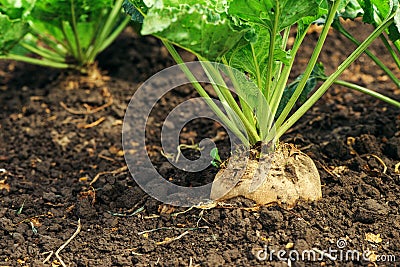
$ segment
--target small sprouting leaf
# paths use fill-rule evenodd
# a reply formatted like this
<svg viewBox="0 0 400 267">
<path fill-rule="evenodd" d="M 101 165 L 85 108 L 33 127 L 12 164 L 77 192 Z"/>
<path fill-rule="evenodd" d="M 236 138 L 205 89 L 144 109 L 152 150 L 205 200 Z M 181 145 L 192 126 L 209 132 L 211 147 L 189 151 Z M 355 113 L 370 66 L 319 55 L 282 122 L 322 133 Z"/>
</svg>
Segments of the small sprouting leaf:
<svg viewBox="0 0 400 267">
<path fill-rule="evenodd" d="M 221 162 L 221 160 L 218 152 L 218 148 L 214 147 L 215 148 L 211 149 L 210 154 L 211 157 L 215 160 L 219 162 Z"/>
<path fill-rule="evenodd" d="M 22 204 L 18 210 L 16 212 L 17 215 L 20 215 L 21 214 L 25 204 L 25 199 Z"/>
<path fill-rule="evenodd" d="M 219 168 L 222 162 L 218 153 L 218 148 L 214 147 L 210 152 L 210 156 L 214 159 L 211 161 L 211 165 L 212 165 L 217 168 Z"/>
</svg>

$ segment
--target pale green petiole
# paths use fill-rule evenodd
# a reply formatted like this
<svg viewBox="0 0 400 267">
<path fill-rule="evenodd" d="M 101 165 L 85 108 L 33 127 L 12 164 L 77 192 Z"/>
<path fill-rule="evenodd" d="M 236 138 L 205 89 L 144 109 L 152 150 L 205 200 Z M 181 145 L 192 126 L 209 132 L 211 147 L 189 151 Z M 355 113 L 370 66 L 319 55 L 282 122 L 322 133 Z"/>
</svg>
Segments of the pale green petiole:
<svg viewBox="0 0 400 267">
<path fill-rule="evenodd" d="M 367 54 L 388 76 L 396 85 L 396 86 L 400 88 L 400 81 L 396 76 L 379 58 L 373 54 L 370 50 L 366 49 L 364 54 Z M 336 22 L 334 26 L 337 30 L 356 45 L 359 46 L 361 42 L 360 42 L 343 27 L 340 22 Z M 393 52 L 392 50 L 390 47 L 390 51 Z"/>
<path fill-rule="evenodd" d="M 203 61 L 202 63 L 206 70 L 209 72 L 210 76 L 214 82 L 215 85 L 216 83 L 219 91 L 220 91 L 224 99 L 232 110 L 234 111 L 241 121 L 245 127 L 249 137 L 251 143 L 256 142 L 260 140 L 255 125 L 250 123 L 245 116 L 236 101 L 233 97 L 230 91 L 227 87 L 221 75 L 217 69 L 213 67 L 211 62 Z M 219 87 L 218 85 L 223 85 Z"/>
<path fill-rule="evenodd" d="M 14 60 L 38 65 L 47 67 L 62 68 L 74 68 L 74 66 L 66 63 L 64 63 L 52 61 L 42 59 L 38 59 L 25 56 L 18 55 L 12 54 L 10 54 L 6 56 L 1 56 L 0 54 L 0 59 Z"/>
<path fill-rule="evenodd" d="M 307 33 L 308 25 L 307 29 L 304 29 L 296 38 L 291 51 L 291 59 L 288 65 L 284 66 L 279 78 L 278 82 L 272 96 L 269 104 L 271 111 L 267 118 L 268 128 L 270 130 L 273 125 L 275 117 L 278 107 L 283 95 L 284 90 L 289 78 L 289 76 L 295 60 L 295 57 L 299 48 Z"/>
<path fill-rule="evenodd" d="M 240 105 L 244 115 L 250 123 L 250 124 L 255 125 L 255 120 L 254 116 L 253 111 L 249 106 L 245 100 L 240 96 L 238 96 L 239 98 Z M 231 81 L 237 93 L 238 90 L 240 85 L 238 83 L 234 73 L 233 73 L 231 68 L 227 68 L 227 74 Z M 223 64 L 224 64 L 227 66 L 229 66 L 229 64 L 224 56 L 222 59 Z"/>
<path fill-rule="evenodd" d="M 265 87 L 260 87 L 263 93 L 267 100 L 270 99 L 271 92 L 272 86 L 271 87 L 273 76 L 273 69 L 275 62 L 274 51 L 275 53 L 276 36 L 279 31 L 278 32 L 278 27 L 280 12 L 279 1 L 275 0 L 276 5 L 274 15 L 273 27 L 270 30 L 270 41 L 269 52 L 266 75 L 267 74 L 266 80 Z"/>
<path fill-rule="evenodd" d="M 222 121 L 245 145 L 249 145 L 249 141 L 235 124 L 233 123 L 229 119 L 217 105 L 213 101 L 206 91 L 197 80 L 188 67 L 183 63 L 185 63 L 176 50 L 167 40 L 161 40 L 174 59 L 179 65 L 182 70 L 193 86 L 199 94 L 212 110 Z"/>
<path fill-rule="evenodd" d="M 314 67 L 317 62 L 318 58 L 323 46 L 329 32 L 330 27 L 335 17 L 338 8 L 341 1 L 334 1 L 333 6 L 329 9 L 329 13 L 323 28 L 320 36 L 315 47 L 302 78 L 293 94 L 290 98 L 287 104 L 278 118 L 275 124 L 275 128 L 278 130 L 294 106 L 302 91 L 303 91 L 307 81 L 311 74 Z"/>
<path fill-rule="evenodd" d="M 330 87 L 345 70 L 360 56 L 375 39 L 379 37 L 386 28 L 393 22 L 393 18 L 395 14 L 391 14 L 383 23 L 377 27 L 365 41 L 361 43 L 359 47 L 342 63 L 334 73 L 329 76 L 326 80 L 308 100 L 288 119 L 278 129 L 275 137 L 279 138 L 312 107 L 315 103 Z M 269 136 L 266 140 L 272 140 L 273 136 Z"/>
<path fill-rule="evenodd" d="M 400 60 L 396 53 L 389 43 L 385 36 L 382 33 L 380 37 L 383 43 L 394 60 L 398 68 L 400 68 Z M 394 44 L 396 44 L 395 42 Z"/>
<path fill-rule="evenodd" d="M 391 98 L 381 94 L 377 92 L 361 86 L 359 85 L 344 81 L 340 80 L 338 80 L 334 81 L 334 85 L 335 84 L 347 87 L 358 91 L 376 98 L 387 103 L 392 105 L 398 108 L 400 108 L 400 102 L 395 100 Z"/>
</svg>

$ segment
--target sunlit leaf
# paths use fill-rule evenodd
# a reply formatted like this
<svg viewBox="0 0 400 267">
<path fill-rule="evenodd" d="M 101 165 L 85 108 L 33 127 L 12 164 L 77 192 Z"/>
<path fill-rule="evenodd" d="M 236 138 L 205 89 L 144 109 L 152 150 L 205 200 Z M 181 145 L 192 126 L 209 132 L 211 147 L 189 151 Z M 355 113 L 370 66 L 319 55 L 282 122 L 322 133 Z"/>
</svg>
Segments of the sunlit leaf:
<svg viewBox="0 0 400 267">
<path fill-rule="evenodd" d="M 202 0 L 204 1 L 186 1 L 182 4 L 175 1 L 163 1 L 163 5 L 155 5 L 150 8 L 143 22 L 141 34 L 152 34 L 165 39 L 194 53 L 210 60 L 215 60 L 231 49 L 242 37 L 246 30 L 237 28 L 222 6 L 218 6 L 213 2 Z"/>
</svg>

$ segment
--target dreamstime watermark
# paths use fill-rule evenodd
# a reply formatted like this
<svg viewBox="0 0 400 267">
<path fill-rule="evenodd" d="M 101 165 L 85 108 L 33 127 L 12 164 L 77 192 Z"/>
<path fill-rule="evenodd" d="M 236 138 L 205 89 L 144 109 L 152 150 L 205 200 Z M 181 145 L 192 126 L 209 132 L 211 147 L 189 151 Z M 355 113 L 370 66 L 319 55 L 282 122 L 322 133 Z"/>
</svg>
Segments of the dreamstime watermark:
<svg viewBox="0 0 400 267">
<path fill-rule="evenodd" d="M 347 245 L 347 241 L 341 238 L 336 241 L 336 248 L 329 247 L 323 250 L 315 248 L 300 251 L 295 249 L 285 250 L 284 249 L 278 250 L 272 249 L 265 245 L 264 248 L 257 250 L 255 254 L 256 258 L 260 261 L 271 261 L 275 260 L 287 262 L 320 262 L 330 260 L 335 262 L 360 261 L 368 262 L 372 261 L 377 262 L 396 262 L 396 256 L 391 254 L 385 254 L 377 255 L 369 250 L 362 251 L 356 250 L 346 249 Z"/>
<path fill-rule="evenodd" d="M 188 207 L 210 201 L 210 195 L 212 183 L 196 187 L 184 187 L 172 183 L 160 175 L 149 157 L 146 148 L 146 125 L 155 106 L 167 93 L 183 85 L 191 84 L 187 77 L 183 72 L 182 68 L 188 69 L 194 75 L 196 82 L 228 89 L 236 95 L 254 111 L 254 116 L 258 119 L 270 116 L 270 109 L 260 90 L 240 71 L 222 64 L 210 62 L 190 62 L 184 64 L 176 65 L 163 70 L 154 75 L 142 84 L 132 97 L 125 114 L 122 135 L 122 140 L 125 158 L 129 171 L 138 185 L 147 193 L 163 203 L 178 206 Z M 236 150 L 238 144 L 242 144 L 249 140 L 246 129 L 241 120 L 226 102 L 206 97 L 197 97 L 185 101 L 177 106 L 166 116 L 161 129 L 161 144 L 163 155 L 176 154 L 179 141 L 180 133 L 185 125 L 195 119 L 206 118 L 219 122 L 225 129 L 228 134 L 230 142 L 231 154 L 240 153 L 243 158 L 247 159 L 251 148 L 241 146 L 240 152 Z M 201 156 L 195 160 L 189 160 L 181 154 L 178 161 L 167 158 L 170 163 L 175 167 L 186 172 L 199 172 L 209 167 L 212 161 L 210 151 L 217 146 L 210 137 L 199 142 Z M 233 188 L 240 180 L 241 175 L 237 175 L 233 181 L 213 198 L 220 198 Z M 256 190 L 262 183 L 263 179 L 253 179 L 251 189 Z M 275 131 L 274 126 L 268 130 L 272 137 Z M 216 70 L 220 75 L 221 79 L 215 79 Z M 226 168 L 235 168 L 229 161 Z M 217 117 L 215 110 L 222 110 Z M 228 77 L 235 77 L 233 83 Z M 241 85 L 233 88 L 234 83 Z M 236 127 L 230 127 L 233 123 Z M 268 164 L 263 168 L 269 168 Z"/>
</svg>

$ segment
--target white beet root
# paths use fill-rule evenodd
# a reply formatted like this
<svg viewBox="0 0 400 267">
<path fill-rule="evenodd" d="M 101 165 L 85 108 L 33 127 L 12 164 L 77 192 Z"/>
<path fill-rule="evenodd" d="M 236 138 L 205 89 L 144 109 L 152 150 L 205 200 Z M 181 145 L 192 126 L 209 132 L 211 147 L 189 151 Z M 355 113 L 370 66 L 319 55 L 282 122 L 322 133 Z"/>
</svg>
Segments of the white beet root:
<svg viewBox="0 0 400 267">
<path fill-rule="evenodd" d="M 312 201 L 322 198 L 320 177 L 317 169 L 312 159 L 293 146 L 286 144 L 280 144 L 275 152 L 267 154 L 258 159 L 249 159 L 240 155 L 232 156 L 229 160 L 232 167 L 224 168 L 219 171 L 213 183 L 211 193 L 211 199 L 219 201 L 223 201 L 240 196 L 250 199 L 261 205 L 272 203 L 280 203 L 291 207 L 295 205 L 296 201 L 300 199 Z"/>
</svg>

